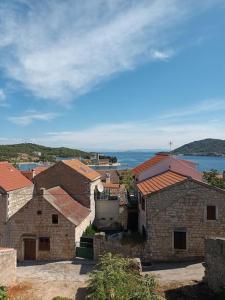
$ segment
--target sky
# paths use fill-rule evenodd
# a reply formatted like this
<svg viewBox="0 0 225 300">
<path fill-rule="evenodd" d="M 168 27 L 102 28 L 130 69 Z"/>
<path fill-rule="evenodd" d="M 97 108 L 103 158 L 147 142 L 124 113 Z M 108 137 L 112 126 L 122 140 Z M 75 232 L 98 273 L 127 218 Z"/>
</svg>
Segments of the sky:
<svg viewBox="0 0 225 300">
<path fill-rule="evenodd" d="M 91 0 L 9 0 L 0 0 L 0 144 L 31 142 L 51 146 L 64 146 L 87 150 L 100 150 L 167 149 L 171 140 L 174 148 L 192 141 L 207 138 L 225 138 L 225 0 Z"/>
</svg>

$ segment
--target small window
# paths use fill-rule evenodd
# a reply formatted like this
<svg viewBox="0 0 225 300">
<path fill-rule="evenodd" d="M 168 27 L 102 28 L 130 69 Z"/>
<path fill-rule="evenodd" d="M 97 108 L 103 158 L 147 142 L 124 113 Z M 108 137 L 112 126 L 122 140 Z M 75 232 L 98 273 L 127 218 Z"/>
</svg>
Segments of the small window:
<svg viewBox="0 0 225 300">
<path fill-rule="evenodd" d="M 52 224 L 58 224 L 58 215 L 57 214 L 53 214 L 52 217 Z"/>
<path fill-rule="evenodd" d="M 39 240 L 39 251 L 50 251 L 50 238 L 46 237 L 40 237 Z"/>
<path fill-rule="evenodd" d="M 42 211 L 40 210 L 38 210 L 37 213 L 37 215 L 42 215 Z"/>
<path fill-rule="evenodd" d="M 142 210 L 145 210 L 145 200 L 143 196 L 141 199 L 141 204 Z"/>
<path fill-rule="evenodd" d="M 186 248 L 186 231 L 174 231 L 174 249 L 181 249 L 185 250 Z"/>
<path fill-rule="evenodd" d="M 216 220 L 216 206 L 207 206 L 207 220 Z"/>
</svg>

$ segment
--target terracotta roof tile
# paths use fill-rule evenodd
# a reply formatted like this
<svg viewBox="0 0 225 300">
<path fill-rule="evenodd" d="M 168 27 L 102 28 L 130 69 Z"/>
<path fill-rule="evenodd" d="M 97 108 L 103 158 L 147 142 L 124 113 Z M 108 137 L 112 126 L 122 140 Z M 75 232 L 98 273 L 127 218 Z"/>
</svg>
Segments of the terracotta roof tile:
<svg viewBox="0 0 225 300">
<path fill-rule="evenodd" d="M 54 197 L 49 198 L 47 194 L 43 194 L 45 195 L 45 199 L 49 202 L 63 215 L 74 224 L 77 226 L 78 225 L 90 214 L 90 210 L 82 205 L 77 201 L 74 199 L 64 190 L 60 187 L 58 186 L 47 190 L 47 193 Z"/>
<path fill-rule="evenodd" d="M 189 177 L 170 171 L 167 171 L 163 173 L 150 178 L 143 181 L 137 184 L 138 189 L 139 189 L 144 196 L 163 189 L 167 187 L 177 183 L 185 180 Z"/>
<path fill-rule="evenodd" d="M 38 166 L 32 170 L 35 172 L 35 176 L 39 174 L 49 168 L 48 166 Z"/>
<path fill-rule="evenodd" d="M 161 161 L 167 158 L 168 158 L 168 154 L 164 154 L 160 153 L 162 154 L 157 154 L 153 157 L 139 165 L 133 169 L 132 168 L 132 173 L 136 175 L 138 175 L 149 168 L 155 165 Z"/>
<path fill-rule="evenodd" d="M 33 185 L 32 184 L 32 182 L 25 177 L 25 176 L 21 174 L 21 172 L 14 167 L 9 163 L 7 162 L 0 162 L 0 188 L 1 188 L 7 192 L 18 189 Z"/>
<path fill-rule="evenodd" d="M 84 164 L 80 161 L 76 159 L 72 160 L 63 160 L 62 162 L 66 165 L 75 170 L 82 175 L 91 181 L 93 181 L 99 178 L 100 178 L 101 175 L 96 171 L 88 166 Z"/>
</svg>

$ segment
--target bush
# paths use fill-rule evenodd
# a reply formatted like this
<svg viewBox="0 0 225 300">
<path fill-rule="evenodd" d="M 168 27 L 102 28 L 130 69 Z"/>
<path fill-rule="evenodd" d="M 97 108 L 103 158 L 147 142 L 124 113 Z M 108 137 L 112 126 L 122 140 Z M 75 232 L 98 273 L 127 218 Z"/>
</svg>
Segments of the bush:
<svg viewBox="0 0 225 300">
<path fill-rule="evenodd" d="M 148 275 L 143 277 L 139 273 L 133 266 L 133 260 L 131 259 L 121 257 L 110 253 L 106 253 L 106 254 L 102 256 L 99 263 L 96 267 L 90 274 L 88 289 L 88 295 L 85 299 L 98 300 L 155 300 L 159 298 L 154 294 L 154 289 L 156 284 L 154 278 Z"/>
<path fill-rule="evenodd" d="M 0 289 L 0 300 L 8 300 L 7 291 L 7 289 L 5 287 L 1 286 Z"/>
<path fill-rule="evenodd" d="M 94 236 L 97 231 L 92 225 L 89 225 L 86 229 L 83 234 L 83 236 L 90 236 L 90 237 Z"/>
</svg>

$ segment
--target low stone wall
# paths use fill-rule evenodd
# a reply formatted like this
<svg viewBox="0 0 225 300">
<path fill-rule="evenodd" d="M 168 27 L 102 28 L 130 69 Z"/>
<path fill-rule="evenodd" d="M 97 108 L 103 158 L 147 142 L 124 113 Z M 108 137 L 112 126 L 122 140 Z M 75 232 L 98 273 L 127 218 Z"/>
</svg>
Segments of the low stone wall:
<svg viewBox="0 0 225 300">
<path fill-rule="evenodd" d="M 0 286 L 8 286 L 12 284 L 16 279 L 16 250 L 12 249 L 4 248 L 0 248 Z"/>
<path fill-rule="evenodd" d="M 107 252 L 110 252 L 114 254 L 119 254 L 125 257 L 136 258 L 140 258 L 142 261 L 144 257 L 144 244 L 134 245 L 127 244 L 123 244 L 118 240 L 107 240 L 105 235 L 106 234 L 102 232 L 100 233 L 95 234 L 94 239 L 94 246 L 93 244 L 94 250 L 94 259 L 97 260 L 100 255 L 102 255 Z"/>
<path fill-rule="evenodd" d="M 206 281 L 208 285 L 213 291 L 218 292 L 222 290 L 225 290 L 225 238 L 210 238 L 205 241 L 205 281 Z"/>
</svg>

